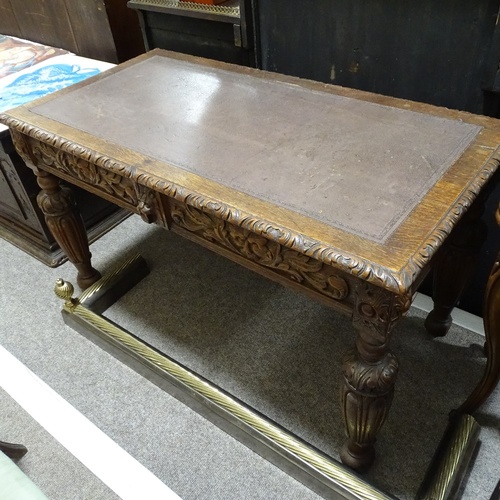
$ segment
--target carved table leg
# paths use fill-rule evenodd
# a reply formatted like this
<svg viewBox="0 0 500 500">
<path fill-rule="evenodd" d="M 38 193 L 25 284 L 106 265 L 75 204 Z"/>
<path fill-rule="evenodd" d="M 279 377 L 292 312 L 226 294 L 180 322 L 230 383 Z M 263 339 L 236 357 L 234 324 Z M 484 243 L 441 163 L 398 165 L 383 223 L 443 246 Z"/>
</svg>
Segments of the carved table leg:
<svg viewBox="0 0 500 500">
<path fill-rule="evenodd" d="M 347 353 L 343 361 L 344 384 L 341 390 L 341 399 L 348 438 L 340 454 L 343 463 L 357 470 L 364 470 L 370 466 L 375 456 L 374 445 L 377 435 L 385 420 L 392 402 L 393 389 L 398 370 L 398 361 L 388 348 L 391 331 L 395 323 L 408 309 L 410 304 L 400 298 L 368 284 L 360 284 L 356 290 L 357 297 L 355 309 L 353 313 L 353 324 L 357 331 L 356 348 Z"/>
<path fill-rule="evenodd" d="M 433 269 L 434 274 L 433 293 L 434 307 L 425 320 L 425 327 L 431 335 L 438 337 L 446 335 L 452 323 L 451 312 L 458 304 L 461 295 L 473 274 L 479 255 L 479 251 L 486 238 L 486 226 L 480 219 L 485 205 L 477 199 L 475 204 L 471 207 L 463 219 L 450 236 Z"/>
<path fill-rule="evenodd" d="M 84 289 L 91 285 L 101 277 L 100 273 L 92 267 L 88 239 L 82 218 L 77 210 L 72 191 L 67 187 L 61 187 L 58 178 L 42 170 L 35 169 L 39 186 L 42 190 L 37 197 L 37 202 L 45 217 L 47 225 L 57 242 L 77 269 L 78 273 L 77 281 L 79 286 Z"/>
<path fill-rule="evenodd" d="M 499 252 L 489 277 L 485 294 L 483 313 L 483 317 L 486 340 L 487 362 L 484 374 L 476 388 L 457 411 L 457 413 L 472 413 L 477 410 L 480 406 L 494 390 L 500 379 L 500 252 Z M 500 226 L 500 205 L 497 211 L 497 222 Z"/>
<path fill-rule="evenodd" d="M 484 325 L 486 338 L 487 364 L 484 375 L 476 388 L 466 401 L 456 412 L 473 414 L 487 398 L 495 388 L 500 378 L 500 253 L 496 261 L 488 282 L 485 299 L 484 316 Z"/>
</svg>

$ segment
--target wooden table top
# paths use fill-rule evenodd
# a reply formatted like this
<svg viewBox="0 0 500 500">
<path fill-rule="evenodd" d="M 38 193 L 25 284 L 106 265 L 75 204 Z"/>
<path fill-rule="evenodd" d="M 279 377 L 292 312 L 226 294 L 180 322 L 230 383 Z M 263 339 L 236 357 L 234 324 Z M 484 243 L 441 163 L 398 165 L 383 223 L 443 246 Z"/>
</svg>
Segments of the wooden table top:
<svg viewBox="0 0 500 500">
<path fill-rule="evenodd" d="M 82 157 L 169 195 L 187 200 L 238 225 L 244 226 L 278 242 L 401 294 L 409 289 L 466 208 L 496 170 L 499 162 L 500 120 L 318 83 L 163 51 L 155 50 L 87 81 L 5 113 L 1 119 L 11 127 Z"/>
</svg>

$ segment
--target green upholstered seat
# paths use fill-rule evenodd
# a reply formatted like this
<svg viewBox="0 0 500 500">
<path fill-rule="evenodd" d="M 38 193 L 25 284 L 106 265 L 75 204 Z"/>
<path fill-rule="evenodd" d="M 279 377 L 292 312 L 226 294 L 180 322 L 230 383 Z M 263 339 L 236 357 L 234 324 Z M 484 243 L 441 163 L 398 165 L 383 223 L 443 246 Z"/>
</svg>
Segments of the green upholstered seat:
<svg viewBox="0 0 500 500">
<path fill-rule="evenodd" d="M 0 498 L 3 500 L 49 500 L 41 491 L 21 470 L 12 460 L 0 451 Z"/>
</svg>

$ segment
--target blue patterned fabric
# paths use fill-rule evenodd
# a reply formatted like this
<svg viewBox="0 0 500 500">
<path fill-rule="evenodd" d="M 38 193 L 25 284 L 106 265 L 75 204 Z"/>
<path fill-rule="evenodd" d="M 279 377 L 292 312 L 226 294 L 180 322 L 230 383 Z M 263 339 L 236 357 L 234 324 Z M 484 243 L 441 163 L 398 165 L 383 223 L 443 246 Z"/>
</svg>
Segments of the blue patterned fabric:
<svg viewBox="0 0 500 500">
<path fill-rule="evenodd" d="M 99 68 L 82 68 L 78 65 L 58 64 L 44 66 L 29 73 L 21 75 L 8 85 L 0 90 L 0 112 L 23 104 L 73 84 L 100 73 Z"/>
</svg>

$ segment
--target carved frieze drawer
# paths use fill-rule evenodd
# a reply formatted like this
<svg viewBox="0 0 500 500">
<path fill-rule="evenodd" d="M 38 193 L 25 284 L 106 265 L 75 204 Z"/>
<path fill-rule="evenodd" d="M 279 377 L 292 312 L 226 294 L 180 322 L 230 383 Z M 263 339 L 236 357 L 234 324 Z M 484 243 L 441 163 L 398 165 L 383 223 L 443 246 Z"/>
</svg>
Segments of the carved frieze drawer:
<svg viewBox="0 0 500 500">
<path fill-rule="evenodd" d="M 303 289 L 325 300 L 338 308 L 345 309 L 351 309 L 351 277 L 313 258 L 304 255 L 233 224 L 173 199 L 169 199 L 173 229 L 227 256 L 256 270 L 256 266 L 260 267 L 260 272 L 270 277 L 274 274 L 278 281 Z"/>
<path fill-rule="evenodd" d="M 15 131 L 11 129 L 17 151 L 30 168 L 40 168 L 96 194 L 138 214 L 148 223 L 155 222 L 166 227 L 165 211 L 161 202 L 159 194 L 149 188 L 139 184 L 126 175 L 127 168 L 123 168 L 124 176 L 117 172 L 100 167 L 94 158 L 85 158 L 89 151 L 82 149 L 79 155 L 62 150 L 56 145 L 49 144 L 40 140 Z M 78 145 L 73 145 L 74 150 L 78 149 Z"/>
</svg>

